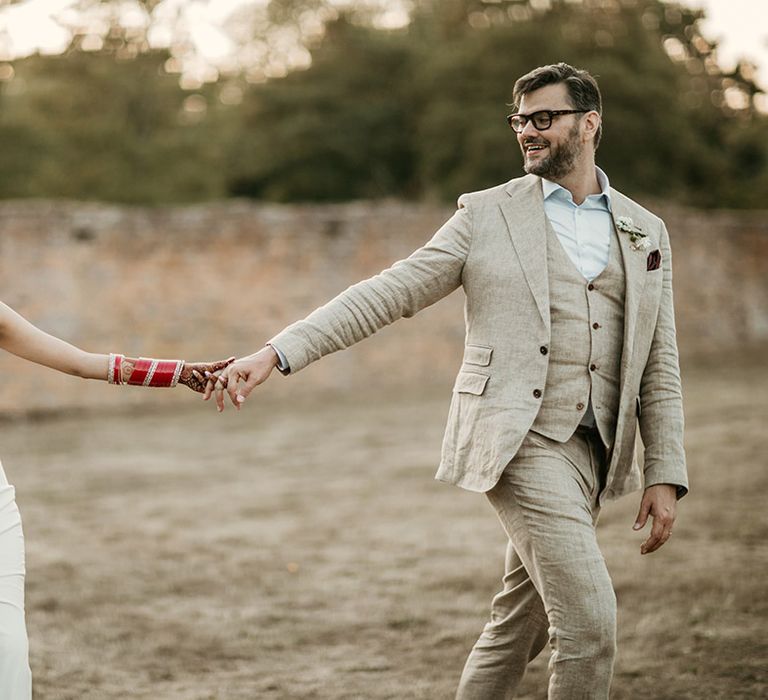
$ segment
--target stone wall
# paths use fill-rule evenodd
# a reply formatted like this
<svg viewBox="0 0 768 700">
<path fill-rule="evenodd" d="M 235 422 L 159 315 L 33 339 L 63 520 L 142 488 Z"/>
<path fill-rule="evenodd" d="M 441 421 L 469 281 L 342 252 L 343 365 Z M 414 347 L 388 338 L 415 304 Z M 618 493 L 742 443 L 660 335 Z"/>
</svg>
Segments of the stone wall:
<svg viewBox="0 0 768 700">
<path fill-rule="evenodd" d="M 391 201 L 320 206 L 284 206 L 233 201 L 185 207 L 142 208 L 78 202 L 0 201 L 0 299 L 46 330 L 92 351 L 204 359 L 250 353 L 287 325 L 357 281 L 378 272 L 424 243 L 452 212 L 452 207 Z M 682 354 L 729 352 L 737 359 L 740 348 L 768 342 L 768 218 L 765 212 L 698 212 L 658 204 L 651 207 L 666 219 L 673 245 L 677 323 Z M 294 378 L 275 377 L 261 390 L 268 395 L 292 396 L 292 392 L 343 391 L 367 385 L 394 390 L 425 385 L 444 387 L 447 394 L 460 361 L 463 341 L 463 294 L 459 291 L 415 317 L 382 330 L 375 338 L 316 363 Z M 128 405 L 171 404 L 195 398 L 185 390 L 121 389 L 65 376 L 1 355 L 0 414 Z"/>
</svg>

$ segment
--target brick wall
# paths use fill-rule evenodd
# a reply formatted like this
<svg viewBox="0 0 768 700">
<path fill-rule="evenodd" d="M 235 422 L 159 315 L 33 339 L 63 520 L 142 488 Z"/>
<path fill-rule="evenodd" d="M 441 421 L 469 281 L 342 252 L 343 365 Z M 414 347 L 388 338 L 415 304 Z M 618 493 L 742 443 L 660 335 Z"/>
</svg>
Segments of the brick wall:
<svg viewBox="0 0 768 700">
<path fill-rule="evenodd" d="M 379 271 L 424 243 L 452 212 L 451 207 L 390 201 L 318 206 L 279 206 L 235 201 L 183 207 L 143 208 L 76 202 L 0 201 L 0 299 L 46 330 L 92 351 L 204 359 L 251 352 L 289 323 L 301 317 L 353 283 Z M 731 351 L 768 342 L 768 218 L 764 212 L 700 212 L 659 205 L 651 207 L 666 219 L 672 240 L 679 344 L 685 356 Z M 463 294 L 459 291 L 412 319 L 400 321 L 366 342 L 318 362 L 294 378 L 275 377 L 262 390 L 272 395 L 317 390 L 340 392 L 367 385 L 388 388 L 437 385 L 449 392 L 452 377 L 460 363 L 463 338 Z M 193 398 L 187 391 L 123 389 L 63 376 L 1 354 L 0 414 L 136 404 L 172 404 Z"/>
</svg>

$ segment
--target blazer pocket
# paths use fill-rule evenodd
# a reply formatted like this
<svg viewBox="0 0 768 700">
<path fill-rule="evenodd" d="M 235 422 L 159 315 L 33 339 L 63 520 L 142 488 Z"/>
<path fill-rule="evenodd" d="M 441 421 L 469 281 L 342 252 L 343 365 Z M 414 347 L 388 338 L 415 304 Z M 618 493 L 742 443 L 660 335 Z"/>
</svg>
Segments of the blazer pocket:
<svg viewBox="0 0 768 700">
<path fill-rule="evenodd" d="M 493 351 L 493 348 L 489 346 L 467 344 L 464 351 L 463 363 L 481 366 L 487 366 L 490 364 Z"/>
<path fill-rule="evenodd" d="M 465 371 L 460 371 L 456 379 L 453 390 L 454 392 L 463 393 L 467 393 L 475 395 L 482 395 L 489 379 L 489 375 Z"/>
<path fill-rule="evenodd" d="M 661 252 L 657 249 L 650 252 L 647 257 L 647 271 L 653 271 L 662 269 L 662 261 Z"/>
</svg>

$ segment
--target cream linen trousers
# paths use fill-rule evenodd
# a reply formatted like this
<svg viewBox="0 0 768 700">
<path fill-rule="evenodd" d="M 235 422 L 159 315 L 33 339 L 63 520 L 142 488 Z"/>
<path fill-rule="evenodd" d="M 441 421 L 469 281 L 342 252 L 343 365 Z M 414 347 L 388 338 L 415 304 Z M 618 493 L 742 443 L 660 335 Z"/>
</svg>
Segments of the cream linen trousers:
<svg viewBox="0 0 768 700">
<path fill-rule="evenodd" d="M 25 623 L 24 596 L 25 558 L 21 518 L 15 500 L 15 488 L 9 484 L 0 464 L 0 699 L 5 700 L 30 700 L 32 696 L 31 685 L 31 674 L 28 658 L 28 642 Z"/>
<path fill-rule="evenodd" d="M 551 648 L 549 700 L 604 700 L 608 698 L 616 649 L 616 600 L 612 583 L 596 539 L 595 527 L 599 511 L 598 496 L 605 483 L 607 461 L 604 446 L 596 430 L 581 428 L 564 444 L 530 431 L 497 484 L 486 494 L 509 538 L 502 589 L 493 600 L 491 618 L 469 655 L 458 687 L 457 700 L 505 700 L 513 698 L 528 663 L 549 643 Z"/>
</svg>

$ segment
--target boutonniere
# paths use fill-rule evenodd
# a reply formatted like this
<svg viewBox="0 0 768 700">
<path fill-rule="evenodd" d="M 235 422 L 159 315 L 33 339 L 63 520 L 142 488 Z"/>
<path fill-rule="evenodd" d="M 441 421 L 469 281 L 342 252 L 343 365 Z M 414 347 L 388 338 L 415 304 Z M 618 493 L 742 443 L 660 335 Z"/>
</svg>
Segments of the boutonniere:
<svg viewBox="0 0 768 700">
<path fill-rule="evenodd" d="M 616 225 L 619 231 L 629 234 L 630 240 L 630 246 L 632 250 L 639 251 L 647 250 L 651 244 L 647 236 L 640 227 L 635 225 L 631 217 L 624 216 L 616 218 Z"/>
</svg>

